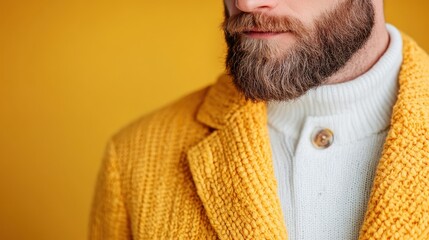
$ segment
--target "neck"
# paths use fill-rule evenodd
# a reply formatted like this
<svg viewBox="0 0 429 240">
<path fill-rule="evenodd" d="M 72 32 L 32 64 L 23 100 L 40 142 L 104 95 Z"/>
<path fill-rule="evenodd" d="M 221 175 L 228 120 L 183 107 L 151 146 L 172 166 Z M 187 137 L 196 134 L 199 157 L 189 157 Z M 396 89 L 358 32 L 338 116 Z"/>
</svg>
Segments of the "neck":
<svg viewBox="0 0 429 240">
<path fill-rule="evenodd" d="M 389 35 L 386 28 L 386 24 L 384 18 L 384 14 L 381 10 L 376 13 L 376 21 L 373 29 L 371 35 L 365 45 L 358 51 L 353 56 L 342 69 L 341 69 L 335 74 L 328 78 L 325 84 L 332 84 L 346 82 L 354 79 L 358 77 L 368 71 L 379 59 L 383 55 L 387 48 L 389 44 Z M 382 9 L 382 6 L 377 6 L 376 10 L 377 9 Z"/>
<path fill-rule="evenodd" d="M 387 128 L 390 123 L 392 107 L 396 101 L 398 85 L 398 77 L 403 58 L 402 53 L 403 46 L 401 33 L 393 26 L 391 25 L 386 27 L 390 37 L 390 43 L 384 54 L 380 58 L 369 70 L 351 81 L 335 84 L 321 86 L 311 89 L 298 98 L 292 101 L 268 101 L 268 118 L 270 126 L 290 137 L 297 139 L 299 136 L 303 125 L 317 122 L 327 124 L 337 129 L 341 128 L 341 134 L 345 134 L 345 139 L 360 138 L 377 133 Z"/>
</svg>

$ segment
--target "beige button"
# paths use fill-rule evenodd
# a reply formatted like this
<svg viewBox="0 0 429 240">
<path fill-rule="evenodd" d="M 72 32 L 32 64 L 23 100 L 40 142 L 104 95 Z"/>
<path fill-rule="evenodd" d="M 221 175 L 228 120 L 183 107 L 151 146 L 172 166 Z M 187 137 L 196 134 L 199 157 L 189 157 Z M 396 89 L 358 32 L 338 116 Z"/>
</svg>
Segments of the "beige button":
<svg viewBox="0 0 429 240">
<path fill-rule="evenodd" d="M 315 147 L 319 149 L 325 149 L 332 145 L 332 144 L 334 140 L 334 135 L 331 129 L 326 128 L 324 129 L 317 129 L 313 135 L 312 138 L 312 142 Z"/>
</svg>

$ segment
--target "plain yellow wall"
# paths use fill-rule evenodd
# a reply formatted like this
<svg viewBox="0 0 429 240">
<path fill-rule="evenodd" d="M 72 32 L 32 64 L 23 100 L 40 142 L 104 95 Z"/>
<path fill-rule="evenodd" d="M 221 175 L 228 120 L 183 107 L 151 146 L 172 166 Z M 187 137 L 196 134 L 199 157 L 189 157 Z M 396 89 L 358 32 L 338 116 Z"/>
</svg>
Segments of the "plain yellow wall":
<svg viewBox="0 0 429 240">
<path fill-rule="evenodd" d="M 85 239 L 89 212 L 95 180 L 106 141 L 115 132 L 130 121 L 214 80 L 223 69 L 224 44 L 219 26 L 222 20 L 222 1 L 209 0 L 155 1 L 4 1 L 0 1 L 0 145 L 0 239 L 66 240 Z M 386 0 L 386 8 L 389 21 L 414 37 L 425 49 L 429 50 L 429 20 L 428 16 L 429 2 L 422 0 L 407 1 L 399 0 L 392 1 Z"/>
</svg>

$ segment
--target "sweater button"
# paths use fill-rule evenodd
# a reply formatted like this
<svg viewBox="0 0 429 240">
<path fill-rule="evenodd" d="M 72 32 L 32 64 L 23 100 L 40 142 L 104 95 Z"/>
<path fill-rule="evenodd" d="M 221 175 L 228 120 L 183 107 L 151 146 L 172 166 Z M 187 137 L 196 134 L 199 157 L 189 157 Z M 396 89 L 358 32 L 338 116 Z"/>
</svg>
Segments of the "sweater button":
<svg viewBox="0 0 429 240">
<path fill-rule="evenodd" d="M 312 139 L 313 146 L 319 149 L 325 149 L 332 145 L 334 139 L 334 135 L 331 129 L 326 128 L 324 129 L 316 129 L 313 134 Z"/>
</svg>

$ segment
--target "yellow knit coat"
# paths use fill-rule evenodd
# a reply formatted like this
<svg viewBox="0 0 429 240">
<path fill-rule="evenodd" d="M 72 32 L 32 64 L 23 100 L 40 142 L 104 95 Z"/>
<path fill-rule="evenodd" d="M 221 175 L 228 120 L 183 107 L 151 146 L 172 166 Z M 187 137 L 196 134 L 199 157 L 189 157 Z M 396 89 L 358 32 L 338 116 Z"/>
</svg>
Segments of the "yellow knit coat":
<svg viewBox="0 0 429 240">
<path fill-rule="evenodd" d="M 287 231 L 277 191 L 267 126 L 266 104 L 246 101 L 233 86 L 228 76 L 222 76 L 215 84 L 191 94 L 168 106 L 134 121 L 113 135 L 108 143 L 98 176 L 89 223 L 89 239 L 95 240 L 144 239 L 287 239 Z M 374 239 L 429 239 L 429 57 L 413 40 L 404 35 L 403 60 L 399 78 L 399 94 L 393 110 L 391 125 L 376 172 L 363 224 L 360 229 L 359 240 Z"/>
</svg>

